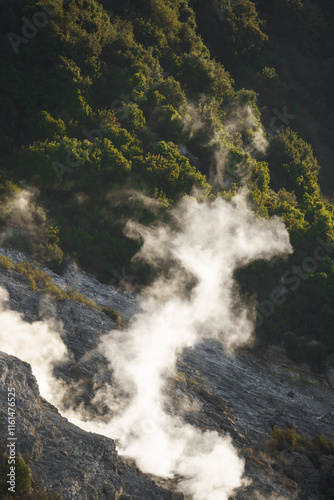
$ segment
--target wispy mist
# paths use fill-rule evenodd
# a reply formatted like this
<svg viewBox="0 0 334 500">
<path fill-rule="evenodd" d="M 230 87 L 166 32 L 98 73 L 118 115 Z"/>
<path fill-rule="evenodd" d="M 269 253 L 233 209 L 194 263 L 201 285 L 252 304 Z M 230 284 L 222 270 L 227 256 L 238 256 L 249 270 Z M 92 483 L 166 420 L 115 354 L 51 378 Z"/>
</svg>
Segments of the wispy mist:
<svg viewBox="0 0 334 500">
<path fill-rule="evenodd" d="M 84 428 L 117 439 L 121 453 L 136 460 L 142 471 L 165 477 L 180 476 L 179 488 L 190 498 L 196 500 L 227 500 L 236 489 L 245 484 L 244 463 L 234 448 L 230 437 L 209 431 L 204 432 L 184 422 L 180 415 L 174 415 L 166 410 L 167 397 L 165 390 L 168 378 L 175 373 L 177 359 L 184 349 L 191 347 L 203 339 L 212 338 L 219 340 L 229 352 L 252 339 L 255 312 L 241 301 L 234 279 L 234 271 L 256 259 L 267 259 L 291 252 L 288 234 L 282 222 L 277 219 L 266 221 L 256 218 L 247 206 L 243 195 L 239 195 L 229 202 L 219 198 L 212 202 L 199 203 L 193 198 L 185 198 L 172 214 L 173 224 L 154 228 L 145 227 L 129 222 L 127 228 L 129 234 L 139 233 L 144 241 L 139 257 L 167 270 L 145 293 L 146 299 L 141 302 L 141 312 L 136 315 L 127 331 L 113 331 L 102 338 L 99 349 L 110 362 L 115 383 L 120 390 L 106 387 L 96 395 L 95 401 L 103 401 L 115 416 L 108 423 L 84 421 L 86 417 L 78 413 L 65 413 L 67 417 Z M 1 305 L 0 320 L 4 326 L 0 349 L 17 356 L 31 364 L 40 386 L 42 395 L 58 406 L 65 389 L 52 377 L 52 366 L 66 357 L 66 349 L 62 341 L 59 325 L 46 322 L 25 323 L 20 315 Z M 127 395 L 118 405 L 117 399 L 122 392 Z M 6 294 L 2 292 L 2 304 L 6 299 Z"/>
<path fill-rule="evenodd" d="M 252 155 L 265 154 L 269 144 L 263 128 L 255 110 L 248 104 L 234 103 L 224 109 L 226 116 L 223 123 L 214 119 L 214 115 L 218 113 L 217 109 L 212 109 L 206 102 L 204 97 L 197 108 L 193 105 L 188 105 L 186 114 L 184 115 L 185 129 L 190 137 L 196 137 L 203 147 L 209 147 L 214 153 L 214 161 L 209 176 L 209 182 L 215 187 L 225 187 L 230 180 L 231 174 L 234 181 L 239 180 L 243 184 L 249 179 L 251 165 L 254 161 Z M 230 151 L 236 151 L 244 156 L 239 165 L 235 165 L 235 160 L 231 160 Z M 211 133 L 206 136 L 208 129 Z"/>
<path fill-rule="evenodd" d="M 53 371 L 55 364 L 64 361 L 67 357 L 67 349 L 63 342 L 61 333 L 61 325 L 50 319 L 46 320 L 36 321 L 31 324 L 23 320 L 23 315 L 10 309 L 8 302 L 9 295 L 5 288 L 0 287 L 0 321 L 1 327 L 0 346 L 0 350 L 17 357 L 30 364 L 34 374 L 38 382 L 41 395 L 46 399 L 55 404 L 59 405 L 61 401 L 61 395 L 65 392 L 60 381 L 54 378 Z"/>
<path fill-rule="evenodd" d="M 37 240 L 41 240 L 43 236 L 43 232 L 42 225 L 37 225 L 40 220 L 36 220 L 45 217 L 40 208 L 40 212 L 39 214 L 34 203 L 37 192 L 31 189 L 18 189 L 10 194 L 5 201 L 0 207 L 0 217 L 12 231 L 15 230 L 32 237 Z M 8 236 L 8 230 L 7 233 L 3 233 L 1 237 L 3 243 L 4 239 Z"/>
<path fill-rule="evenodd" d="M 131 402 L 119 415 L 108 424 L 100 428 L 100 432 L 119 439 L 121 452 L 136 459 L 139 466 L 143 471 L 165 476 L 180 475 L 186 477 L 180 484 L 180 489 L 196 500 L 225 500 L 243 483 L 243 461 L 239 458 L 228 437 L 220 436 L 214 432 L 203 432 L 183 422 L 180 417 L 170 415 L 165 412 L 164 388 L 166 377 L 174 371 L 177 358 L 184 348 L 193 346 L 203 338 L 216 338 L 230 351 L 236 347 L 249 341 L 252 335 L 254 313 L 240 301 L 233 278 L 234 270 L 258 258 L 268 259 L 291 251 L 288 234 L 282 222 L 275 220 L 267 222 L 255 218 L 246 205 L 243 196 L 238 196 L 231 204 L 219 198 L 211 204 L 199 203 L 193 198 L 185 199 L 173 213 L 176 229 L 165 227 L 153 229 L 128 223 L 128 232 L 139 232 L 145 241 L 139 256 L 153 263 L 176 262 L 167 277 L 159 279 L 147 292 L 147 300 L 142 303 L 142 312 L 135 317 L 130 329 L 125 332 L 114 332 L 104 337 L 100 349 L 108 357 L 118 384 L 132 397 Z M 183 271 L 196 278 L 194 288 L 186 293 Z"/>
<path fill-rule="evenodd" d="M 268 140 L 266 139 L 264 131 L 261 124 L 257 118 L 256 118 L 254 109 L 250 105 L 242 106 L 238 106 L 234 105 L 231 109 L 227 119 L 224 123 L 224 130 L 227 131 L 229 140 L 235 140 L 237 134 L 247 131 L 250 135 L 249 145 L 245 147 L 245 150 L 250 153 L 254 153 L 258 152 L 265 153 L 268 146 Z"/>
<path fill-rule="evenodd" d="M 0 236 L 0 245 L 10 244 L 32 254 L 40 260 L 47 262 L 55 260 L 61 260 L 62 252 L 49 238 L 49 225 L 46 212 L 38 202 L 38 190 L 30 187 L 22 189 L 13 188 L 5 195 L 0 204 L 0 221 L 1 225 Z M 51 232 L 55 232 L 53 228 Z"/>
</svg>

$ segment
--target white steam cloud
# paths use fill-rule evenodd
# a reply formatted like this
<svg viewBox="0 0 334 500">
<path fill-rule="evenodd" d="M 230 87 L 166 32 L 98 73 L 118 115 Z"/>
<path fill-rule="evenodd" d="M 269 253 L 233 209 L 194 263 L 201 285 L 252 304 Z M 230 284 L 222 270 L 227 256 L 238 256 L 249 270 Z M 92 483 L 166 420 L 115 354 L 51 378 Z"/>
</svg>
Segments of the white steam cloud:
<svg viewBox="0 0 334 500">
<path fill-rule="evenodd" d="M 61 335 L 60 325 L 51 320 L 43 321 L 37 321 L 30 324 L 23 320 L 23 315 L 10 309 L 7 303 L 9 296 L 6 288 L 0 287 L 0 322 L 1 326 L 0 347 L 0 351 L 6 352 L 7 354 L 15 356 L 30 364 L 34 374 L 38 382 L 41 395 L 55 405 L 59 405 L 61 400 L 61 395 L 64 391 L 62 387 L 61 382 L 54 378 L 53 373 L 53 368 L 55 364 L 65 360 L 67 357 L 67 350 L 62 340 Z"/>
<path fill-rule="evenodd" d="M 247 207 L 243 196 L 239 195 L 230 202 L 218 199 L 211 203 L 199 203 L 193 198 L 186 198 L 174 212 L 175 228 L 163 227 L 155 229 L 129 224 L 127 230 L 139 232 L 144 240 L 140 255 L 147 260 L 160 264 L 174 262 L 166 278 L 159 279 L 147 292 L 147 299 L 141 303 L 142 311 L 134 317 L 128 331 L 115 331 L 103 337 L 99 349 L 108 358 L 113 369 L 115 381 L 130 397 L 129 403 L 120 407 L 117 415 L 107 423 L 83 422 L 78 414 L 71 420 L 83 427 L 118 440 L 121 454 L 134 458 L 142 471 L 166 477 L 181 476 L 180 490 L 193 500 L 226 500 L 247 481 L 243 478 L 244 463 L 232 445 L 231 438 L 211 431 L 204 432 L 186 423 L 179 417 L 167 412 L 165 391 L 167 378 L 174 372 L 177 359 L 184 348 L 193 346 L 204 338 L 216 338 L 230 351 L 251 339 L 255 312 L 242 304 L 237 292 L 233 276 L 236 269 L 256 259 L 267 259 L 291 252 L 288 234 L 281 220 L 264 221 L 256 218 Z M 1 307 L 0 320 L 4 326 L 0 349 L 17 356 L 30 363 L 41 387 L 42 395 L 57 405 L 62 387 L 54 387 L 51 372 L 53 364 L 66 356 L 66 350 L 58 332 L 48 324 L 37 322 L 31 325 L 23 322 L 19 314 Z M 105 404 L 115 411 L 113 392 L 105 389 L 95 399 L 103 398 Z M 191 291 L 184 289 L 187 275 L 195 278 Z"/>
<path fill-rule="evenodd" d="M 269 144 L 261 124 L 255 113 L 254 109 L 249 105 L 242 106 L 233 104 L 227 111 L 227 117 L 224 121 L 222 128 L 214 133 L 209 145 L 215 148 L 215 165 L 210 174 L 210 183 L 220 187 L 224 187 L 238 180 L 244 185 L 248 179 L 250 174 L 250 169 L 254 161 L 251 155 L 260 153 L 265 154 Z M 235 165 L 235 160 L 231 162 L 230 153 L 234 148 L 240 153 L 244 153 L 243 160 L 240 161 L 239 165 Z M 246 143 L 243 137 L 244 134 L 247 138 Z"/>
<path fill-rule="evenodd" d="M 37 191 L 30 188 L 28 189 L 21 189 L 17 188 L 13 193 L 7 195 L 5 202 L 1 203 L 0 210 L 0 218 L 5 221 L 8 230 L 1 235 L 1 243 L 9 236 L 16 232 L 18 234 L 25 234 L 33 237 L 37 240 L 42 240 L 44 235 L 41 222 L 45 219 L 45 215 L 42 209 L 37 207 L 35 203 L 35 199 L 37 195 Z"/>
<path fill-rule="evenodd" d="M 8 244 L 7 243 L 23 249 L 31 253 L 41 261 L 48 262 L 55 260 L 60 262 L 62 258 L 62 252 L 56 243 L 52 243 L 49 237 L 49 226 L 46 212 L 42 207 L 38 201 L 38 190 L 30 187 L 22 189 L 12 186 L 9 182 L 7 186 L 8 191 L 1 201 L 0 206 L 0 222 L 1 226 L 0 235 L 0 245 Z"/>
<path fill-rule="evenodd" d="M 270 259 L 275 255 L 291 252 L 288 234 L 282 222 L 275 220 L 268 222 L 258 219 L 249 211 L 242 196 L 237 196 L 231 204 L 219 198 L 211 204 L 198 203 L 192 198 L 185 199 L 174 214 L 179 230 L 161 227 L 155 230 L 129 224 L 129 231 L 139 231 L 144 239 L 141 256 L 152 262 L 173 261 L 178 264 L 168 278 L 159 280 L 151 289 L 147 300 L 142 303 L 143 311 L 135 317 L 130 329 L 126 332 L 111 333 L 102 340 L 100 350 L 108 357 L 114 371 L 114 375 L 120 386 L 132 396 L 131 403 L 113 420 L 99 429 L 105 434 L 119 438 L 121 453 L 133 457 L 144 472 L 170 477 L 176 474 L 186 477 L 180 484 L 180 489 L 195 500 L 225 500 L 244 483 L 242 478 L 244 465 L 234 449 L 229 438 L 220 436 L 214 432 L 203 432 L 166 413 L 164 409 L 164 388 L 166 377 L 173 372 L 177 358 L 184 348 L 193 346 L 202 339 L 211 337 L 220 340 L 228 351 L 250 340 L 253 329 L 252 315 L 247 307 L 242 305 L 237 296 L 233 275 L 236 269 L 256 259 Z M 177 270 L 181 268 L 196 279 L 196 283 L 189 296 L 182 290 L 183 278 L 179 279 Z"/>
<path fill-rule="evenodd" d="M 252 139 L 248 147 L 245 148 L 246 152 L 252 153 L 257 152 L 265 153 L 268 146 L 268 142 L 265 136 L 264 130 L 255 115 L 255 110 L 249 105 L 242 107 L 234 107 L 228 119 L 224 123 L 224 129 L 229 133 L 229 140 L 235 140 L 235 135 L 246 130 L 250 131 L 252 134 Z"/>
</svg>

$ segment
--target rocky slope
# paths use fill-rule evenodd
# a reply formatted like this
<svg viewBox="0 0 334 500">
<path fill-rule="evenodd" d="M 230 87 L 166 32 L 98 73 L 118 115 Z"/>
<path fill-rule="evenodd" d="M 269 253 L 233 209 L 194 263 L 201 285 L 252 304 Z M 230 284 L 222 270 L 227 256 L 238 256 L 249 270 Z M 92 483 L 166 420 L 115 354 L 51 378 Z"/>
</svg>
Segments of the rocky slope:
<svg viewBox="0 0 334 500">
<path fill-rule="evenodd" d="M 244 493 L 240 490 L 238 498 L 249 498 L 250 492 L 255 489 L 263 494 L 279 493 L 283 498 L 297 498 L 315 500 L 332 497 L 320 494 L 320 490 L 325 477 L 334 472 L 334 457 L 320 457 L 324 462 L 322 467 L 317 468 L 305 455 L 295 452 L 286 443 L 286 449 L 273 460 L 269 458 L 269 450 L 267 444 L 269 431 L 274 426 L 281 428 L 294 427 L 299 434 L 305 433 L 309 439 L 320 433 L 332 440 L 334 439 L 334 393 L 327 377 L 313 374 L 307 366 L 295 366 L 285 356 L 282 349 L 273 346 L 266 354 L 256 356 L 252 353 L 243 352 L 234 357 L 227 355 L 219 345 L 213 342 L 208 341 L 186 352 L 179 365 L 179 370 L 186 374 L 185 381 L 192 377 L 192 384 L 182 382 L 181 385 L 189 391 L 202 402 L 202 413 L 199 417 L 195 415 L 188 415 L 188 419 L 196 421 L 199 425 L 231 433 L 246 459 L 246 473 L 254 482 Z"/>
<path fill-rule="evenodd" d="M 166 387 L 171 412 L 181 414 L 185 420 L 203 429 L 213 429 L 222 434 L 229 433 L 246 461 L 246 475 L 253 481 L 236 495 L 238 499 L 277 498 L 315 500 L 331 497 L 320 491 L 324 480 L 333 470 L 333 457 L 321 457 L 321 463 L 287 446 L 273 460 L 267 447 L 268 433 L 273 425 L 281 427 L 294 426 L 298 433 L 305 432 L 309 438 L 319 433 L 330 439 L 334 439 L 334 399 L 331 366 L 324 376 L 313 375 L 307 366 L 296 366 L 287 360 L 279 348 L 273 348 L 261 355 L 245 352 L 232 356 L 227 355 L 216 342 L 207 341 L 184 353 Z M 57 410 L 39 396 L 37 385 L 28 365 L 3 353 L 1 357 L 0 380 L 1 402 L 5 401 L 8 386 L 16 386 L 19 397 L 18 425 L 20 430 L 19 451 L 31 455 L 31 470 L 37 473 L 46 486 L 59 492 L 66 499 L 118 498 L 122 491 L 134 499 L 183 498 L 174 492 L 176 485 L 159 478 L 146 478 L 133 465 L 125 463 L 118 455 L 113 441 L 99 435 L 87 433 L 71 424 L 59 414 Z M 111 318 L 99 310 L 70 300 L 54 302 L 29 289 L 26 279 L 17 273 L 0 270 L 0 285 L 8 290 L 11 309 L 21 312 L 27 322 L 53 317 L 61 321 L 65 332 L 64 341 L 70 354 L 70 360 L 56 367 L 55 373 L 69 385 L 65 403 L 70 408 L 82 407 L 90 417 L 103 417 L 108 410 L 93 403 L 94 393 L 106 383 L 112 384 L 112 376 L 105 357 L 94 350 L 102 335 L 118 327 Z M 100 284 L 93 278 L 70 266 L 62 277 L 51 272 L 54 281 L 60 286 L 74 285 L 88 298 L 93 298 L 99 304 L 117 309 L 127 321 L 140 306 L 135 296 L 127 292 L 118 292 L 114 287 Z M 18 252 L 1 249 L 17 262 L 27 258 Z M 6 428 L 0 426 L 0 438 L 6 440 Z M 189 403 L 186 410 L 183 403 L 186 399 Z"/>
<path fill-rule="evenodd" d="M 47 488 L 58 492 L 66 499 L 118 499 L 123 493 L 134 499 L 162 499 L 183 498 L 179 495 L 174 495 L 156 485 L 154 481 L 144 476 L 133 467 L 125 465 L 118 455 L 113 441 L 102 436 L 84 431 L 69 422 L 59 414 L 56 408 L 40 397 L 37 384 L 29 365 L 14 357 L 0 352 L 0 397 L 2 402 L 7 402 L 7 387 L 15 387 L 17 396 L 17 451 L 22 454 L 29 453 L 31 471 L 37 473 Z M 1 437 L 5 443 L 7 428 L 2 424 Z M 6 422 L 6 416 L 2 407 L 1 422 Z"/>
</svg>

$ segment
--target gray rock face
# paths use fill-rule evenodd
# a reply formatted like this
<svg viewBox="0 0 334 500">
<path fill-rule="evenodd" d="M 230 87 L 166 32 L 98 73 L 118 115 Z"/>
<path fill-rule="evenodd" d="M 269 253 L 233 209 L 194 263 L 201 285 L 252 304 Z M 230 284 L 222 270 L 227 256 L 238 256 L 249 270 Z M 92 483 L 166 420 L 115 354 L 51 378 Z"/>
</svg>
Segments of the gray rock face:
<svg viewBox="0 0 334 500">
<path fill-rule="evenodd" d="M 86 432 L 73 425 L 60 415 L 56 408 L 40 397 L 37 384 L 29 365 L 14 357 L 0 352 L 0 399 L 2 403 L 0 419 L 2 423 L 8 419 L 3 405 L 7 400 L 7 387 L 14 387 L 16 391 L 17 416 L 16 420 L 17 436 L 17 452 L 22 454 L 29 453 L 31 470 L 39 475 L 46 487 L 59 493 L 66 499 L 88 500 L 93 499 L 154 499 L 158 500 L 169 499 L 182 499 L 181 495 L 174 494 L 157 486 L 154 481 L 145 477 L 132 467 L 125 464 L 118 455 L 113 441 L 103 436 Z M 6 428 L 2 425 L 1 434 L 3 453 L 6 442 Z"/>
<path fill-rule="evenodd" d="M 111 307 L 117 310 L 125 320 L 129 320 L 134 313 L 138 310 L 138 297 L 125 290 L 120 294 L 113 286 L 102 284 L 92 276 L 82 271 L 74 264 L 70 264 L 62 276 L 59 275 L 47 268 L 42 266 L 41 270 L 49 274 L 52 278 L 54 282 L 59 288 L 74 287 L 88 299 L 96 301 L 99 306 L 106 307 Z M 33 265 L 35 261 L 23 253 L 19 251 L 7 248 L 0 247 L 0 254 L 10 257 L 15 264 L 28 260 Z"/>
<path fill-rule="evenodd" d="M 208 341 L 185 353 L 184 358 L 187 370 L 197 370 L 199 379 L 210 388 L 211 392 L 222 399 L 232 410 L 239 423 L 238 428 L 251 440 L 257 439 L 270 430 L 274 425 L 285 428 L 289 424 L 293 425 L 299 433 L 305 432 L 308 437 L 313 437 L 318 433 L 323 434 L 329 439 L 334 439 L 334 393 L 325 376 L 313 374 L 307 366 L 297 366 L 287 359 L 279 347 L 271 347 L 266 354 L 262 356 L 251 353 L 241 353 L 236 356 L 228 356 L 217 343 Z"/>
<path fill-rule="evenodd" d="M 321 500 L 325 498 L 318 490 L 324 473 L 332 475 L 333 465 L 332 457 L 325 457 L 321 476 L 312 461 L 303 455 L 283 453 L 274 464 L 257 453 L 263 446 L 273 425 L 284 428 L 292 424 L 299 433 L 305 432 L 309 438 L 319 433 L 330 439 L 334 439 L 334 398 L 331 366 L 327 376 L 314 375 L 306 366 L 296 366 L 286 358 L 280 348 L 272 348 L 264 355 L 255 355 L 246 351 L 234 356 L 228 356 L 217 342 L 207 341 L 184 352 L 175 371 L 166 384 L 166 393 L 170 412 L 183 416 L 184 420 L 203 429 L 215 430 L 222 435 L 228 433 L 246 461 L 246 476 L 252 480 L 252 484 L 239 491 L 235 498 L 243 500 L 274 498 Z M 31 468 L 38 473 L 45 485 L 61 493 L 65 499 L 131 498 L 141 500 L 160 498 L 183 498 L 172 491 L 175 485 L 158 478 L 149 479 L 118 457 L 113 441 L 101 436 L 84 432 L 71 424 L 58 413 L 56 409 L 39 396 L 37 387 L 28 365 L 3 353 L 1 357 L 0 378 L 1 391 L 5 391 L 8 384 L 16 385 L 20 398 L 20 426 L 22 430 L 21 453 L 29 453 L 32 458 Z M 25 280 L 19 274 L 0 271 L 0 286 L 5 286 L 9 292 L 11 308 L 22 313 L 27 322 L 47 317 L 55 318 L 62 323 L 65 343 L 71 359 L 55 368 L 55 375 L 62 378 L 68 386 L 66 405 L 74 409 L 79 405 L 84 406 L 88 416 L 110 417 L 107 408 L 93 404 L 94 393 L 106 384 L 110 384 L 118 395 L 107 360 L 96 350 L 100 337 L 118 327 L 107 315 L 93 308 L 67 300 L 61 303 L 51 302 L 40 294 L 29 289 Z M 112 286 L 102 285 L 89 275 L 79 272 L 72 266 L 62 277 L 49 272 L 59 286 L 73 285 L 88 298 L 92 298 L 102 305 L 118 309 L 124 318 L 129 319 L 140 306 L 133 295 L 116 291 Z M 14 257 L 25 261 L 25 255 L 14 253 Z M 4 440 L 4 429 L 0 429 L 0 437 Z M 184 408 L 185 399 L 191 404 Z"/>
<path fill-rule="evenodd" d="M 328 439 L 334 440 L 334 392 L 326 377 L 314 374 L 307 366 L 296 366 L 286 358 L 281 348 L 271 347 L 265 355 L 244 352 L 234 356 L 227 355 L 218 343 L 211 341 L 206 341 L 192 349 L 187 350 L 179 364 L 179 370 L 185 373 L 188 380 L 191 375 L 196 384 L 190 384 L 185 388 L 183 384 L 178 384 L 178 390 L 194 394 L 201 402 L 203 411 L 200 416 L 193 414 L 187 415 L 188 420 L 211 429 L 227 431 L 234 438 L 234 444 L 239 446 L 246 460 L 246 473 L 253 481 L 253 485 L 244 492 L 240 491 L 237 498 L 251 498 L 251 492 L 254 487 L 262 494 L 278 494 L 285 498 L 301 498 L 311 500 L 318 500 L 331 497 L 322 496 L 319 490 L 324 476 L 324 468 L 316 470 L 308 458 L 300 454 L 298 462 L 295 455 L 289 455 L 289 463 L 286 467 L 272 466 L 268 462 L 249 454 L 248 448 L 263 449 L 270 430 L 274 425 L 281 428 L 293 425 L 299 434 L 305 433 L 309 439 L 321 433 Z M 330 474 L 334 472 L 332 467 Z"/>
<path fill-rule="evenodd" d="M 312 462 L 305 456 L 299 453 L 294 452 L 290 453 L 282 450 L 278 457 L 278 462 L 283 471 L 290 477 L 299 482 L 308 483 L 312 485 L 315 485 L 320 482 L 321 476 L 321 472 L 315 468 Z"/>
</svg>

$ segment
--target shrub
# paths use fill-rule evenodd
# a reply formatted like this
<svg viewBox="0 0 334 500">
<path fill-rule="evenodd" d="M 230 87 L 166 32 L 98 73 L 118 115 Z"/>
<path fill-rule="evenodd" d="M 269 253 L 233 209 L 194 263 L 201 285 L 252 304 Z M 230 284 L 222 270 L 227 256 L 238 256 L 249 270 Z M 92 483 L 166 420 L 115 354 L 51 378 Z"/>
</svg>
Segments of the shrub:
<svg viewBox="0 0 334 500">
<path fill-rule="evenodd" d="M 21 274 L 25 276 L 29 279 L 30 289 L 39 291 L 44 290 L 57 300 L 62 301 L 66 299 L 66 294 L 58 287 L 54 283 L 50 275 L 47 273 L 37 268 L 32 266 L 28 261 L 24 261 L 26 262 L 19 263 L 14 266 L 14 270 Z"/>
<path fill-rule="evenodd" d="M 298 435 L 294 427 L 290 427 L 283 429 L 277 428 L 275 425 L 269 434 L 269 448 L 273 451 L 277 451 L 279 452 L 286 448 L 290 448 L 292 450 L 315 450 L 327 455 L 334 455 L 334 441 L 329 440 L 321 434 L 317 434 L 315 438 L 308 441 L 304 433 L 302 435 Z"/>
<path fill-rule="evenodd" d="M 119 312 L 116 310 L 110 307 L 104 307 L 103 306 L 102 311 L 106 314 L 115 322 L 120 325 L 122 325 L 124 322 Z"/>
<path fill-rule="evenodd" d="M 15 457 L 15 493 L 20 494 L 24 493 L 30 490 L 31 486 L 31 475 L 30 470 L 28 466 L 21 457 Z M 0 468 L 0 492 L 5 493 L 8 489 L 7 479 L 7 475 L 9 472 L 8 455 L 4 454 L 2 457 Z"/>
<path fill-rule="evenodd" d="M 28 465 L 29 461 L 29 455 L 25 453 L 24 458 L 16 457 L 15 462 L 15 480 L 16 484 L 15 493 L 8 492 L 7 476 L 8 470 L 8 456 L 5 454 L 0 457 L 0 498 L 4 500 L 11 500 L 12 498 L 28 500 L 62 500 L 62 498 L 57 492 L 48 492 L 42 484 L 37 475 L 32 475 Z"/>
<path fill-rule="evenodd" d="M 49 274 L 32 265 L 27 261 L 20 263 L 14 265 L 12 261 L 7 257 L 0 256 L 0 267 L 8 268 L 9 269 L 13 268 L 15 271 L 28 278 L 30 289 L 39 292 L 44 291 L 52 296 L 56 301 L 63 301 L 66 299 L 72 300 L 89 306 L 106 313 L 119 325 L 123 325 L 124 321 L 118 311 L 110 307 L 102 307 L 93 300 L 85 298 L 74 286 L 70 286 L 63 290 L 56 285 Z M 39 266 L 37 262 L 35 266 Z"/>
<path fill-rule="evenodd" d="M 269 448 L 275 451 L 281 451 L 287 448 L 294 450 L 301 447 L 303 443 L 307 442 L 304 434 L 302 437 L 298 435 L 293 427 L 284 429 L 281 429 L 274 426 L 270 433 Z"/>
<path fill-rule="evenodd" d="M 22 493 L 29 491 L 31 487 L 31 475 L 30 470 L 28 466 L 21 457 L 16 457 L 15 461 L 16 473 L 16 490 L 19 494 Z"/>
<path fill-rule="evenodd" d="M 0 256 L 0 267 L 7 270 L 11 270 L 12 269 L 14 265 L 12 260 L 8 257 L 1 255 Z"/>
</svg>

